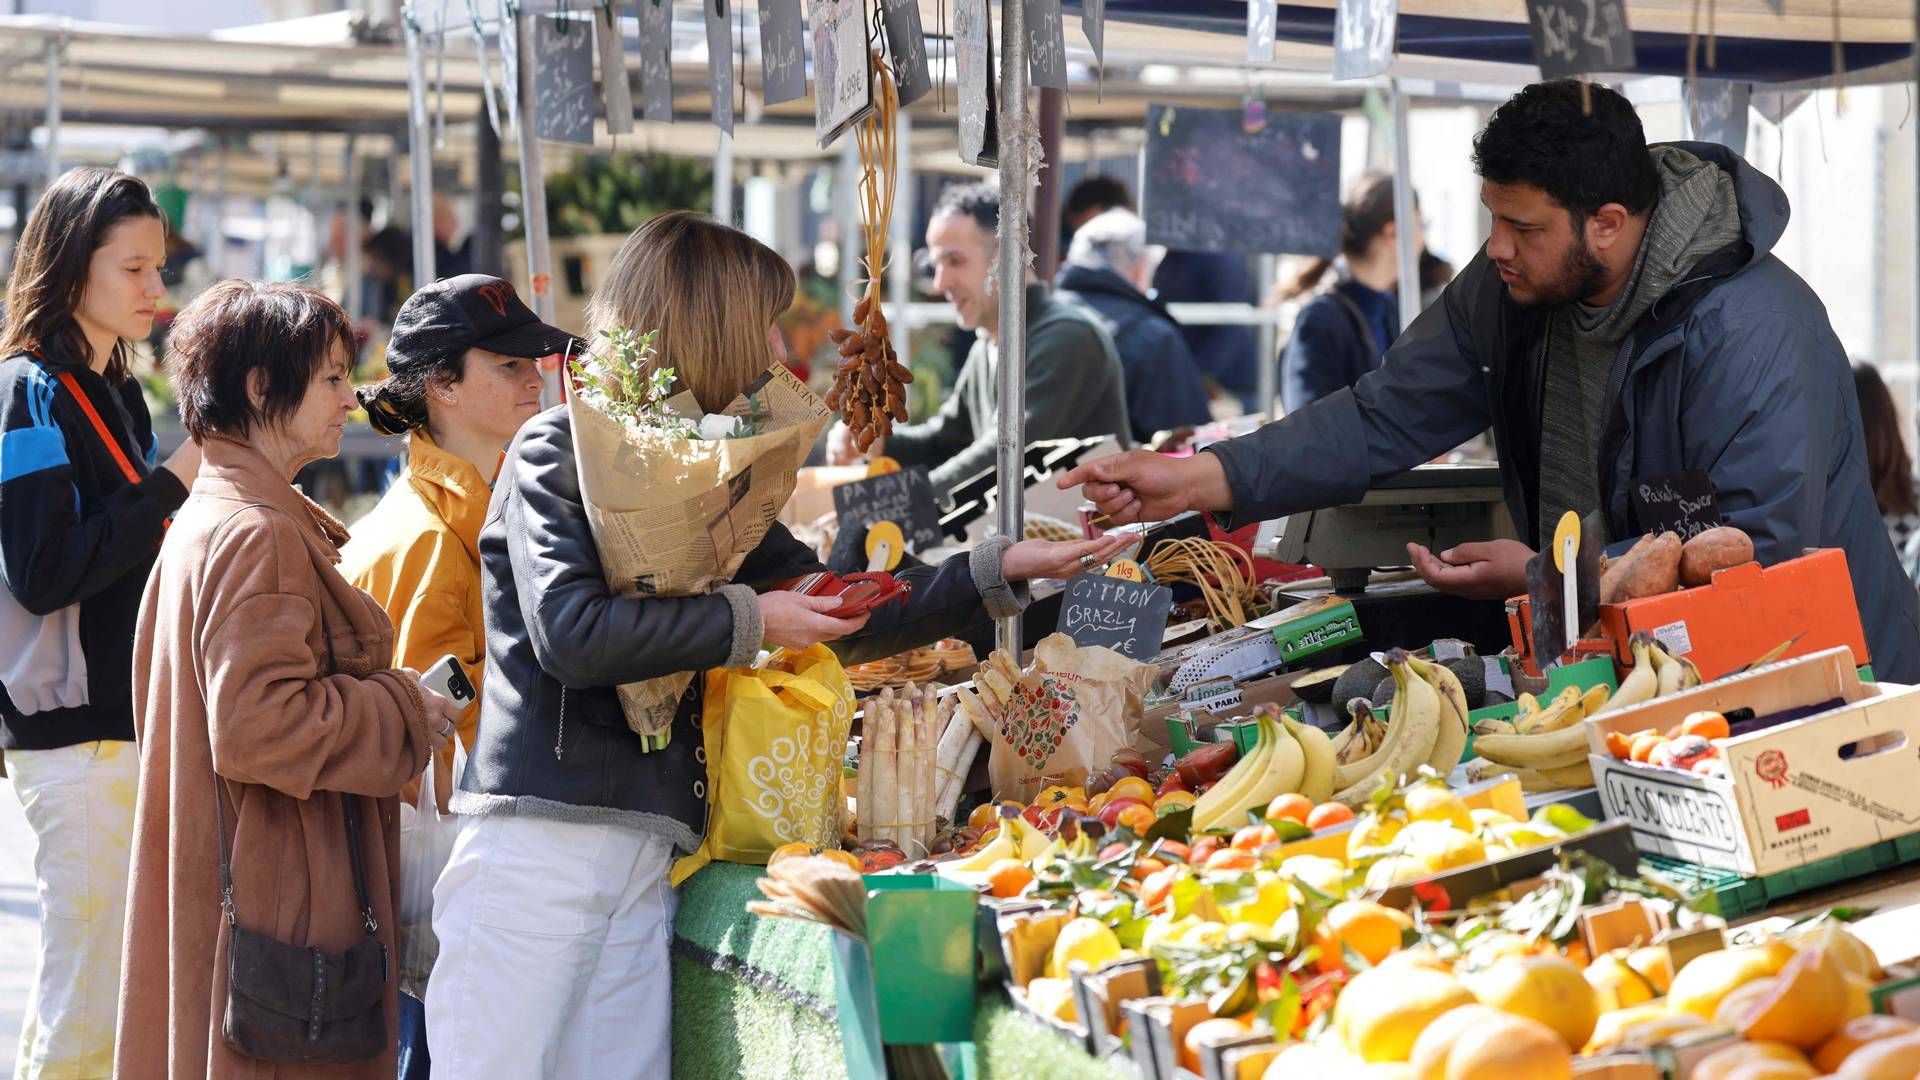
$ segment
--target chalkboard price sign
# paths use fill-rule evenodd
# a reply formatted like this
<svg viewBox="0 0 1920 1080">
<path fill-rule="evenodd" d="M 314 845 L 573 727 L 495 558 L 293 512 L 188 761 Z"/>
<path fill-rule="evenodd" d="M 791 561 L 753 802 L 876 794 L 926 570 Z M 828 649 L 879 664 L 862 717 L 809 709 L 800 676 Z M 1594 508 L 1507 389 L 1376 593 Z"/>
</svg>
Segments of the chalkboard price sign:
<svg viewBox="0 0 1920 1080">
<path fill-rule="evenodd" d="M 715 126 L 730 135 L 734 125 L 733 81 L 733 57 L 730 28 L 732 0 L 703 0 L 708 57 L 710 116 Z"/>
<path fill-rule="evenodd" d="M 1752 84 L 1725 80 L 1699 79 L 1688 83 L 1685 96 L 1688 123 L 1695 140 L 1723 144 L 1737 154 L 1744 154 L 1748 132 L 1748 117 L 1752 96 Z"/>
<path fill-rule="evenodd" d="M 520 59 L 532 65 L 535 131 L 541 139 L 589 145 L 593 143 L 593 121 L 596 110 L 593 75 L 593 40 L 590 22 L 568 16 L 531 16 L 533 56 Z"/>
<path fill-rule="evenodd" d="M 1247 60 L 1251 62 L 1270 63 L 1276 59 L 1277 0 L 1248 0 Z"/>
<path fill-rule="evenodd" d="M 811 8 L 815 79 L 816 133 L 820 147 L 829 146 L 849 127 L 863 118 L 872 106 L 872 92 L 866 36 L 864 0 L 815 0 Z"/>
<path fill-rule="evenodd" d="M 904 106 L 916 101 L 932 89 L 918 0 L 881 0 L 889 57 L 898 86 L 899 102 Z"/>
<path fill-rule="evenodd" d="M 758 0 L 764 101 L 770 105 L 799 99 L 806 94 L 804 43 L 800 0 Z"/>
<path fill-rule="evenodd" d="M 1033 87 L 1067 89 L 1067 67 L 1061 6 L 1060 0 L 1024 0 L 1024 14 L 1028 45 L 1030 79 Z"/>
<path fill-rule="evenodd" d="M 638 0 L 639 46 L 638 64 L 640 80 L 643 118 L 651 122 L 671 123 L 674 117 L 670 58 L 672 42 L 672 10 L 670 0 Z"/>
<path fill-rule="evenodd" d="M 997 154 L 992 29 L 988 0 L 954 0 L 952 16 L 959 112 L 958 124 L 961 161 L 981 167 L 997 167 Z"/>
<path fill-rule="evenodd" d="M 942 543 L 938 507 L 926 467 L 920 466 L 844 484 L 832 489 L 838 528 L 827 562 L 830 569 L 842 573 L 866 570 L 865 538 L 868 527 L 880 521 L 891 521 L 901 528 L 909 552 L 921 552 Z"/>
<path fill-rule="evenodd" d="M 1149 242 L 1179 249 L 1251 254 L 1296 254 L 1332 257 L 1338 249 L 1340 152 L 1340 119 L 1336 115 L 1264 112 L 1265 122 L 1250 131 L 1246 111 L 1151 105 L 1148 112 L 1143 204 Z"/>
<path fill-rule="evenodd" d="M 1336 80 L 1367 78 L 1383 74 L 1391 64 L 1397 32 L 1398 0 L 1338 0 L 1336 12 L 1335 47 L 1332 76 Z"/>
<path fill-rule="evenodd" d="M 1069 580 L 1055 629 L 1068 634 L 1078 646 L 1104 646 L 1136 660 L 1145 660 L 1158 654 L 1172 604 L 1171 589 L 1151 583 L 1138 583 L 1097 574 L 1080 574 Z"/>
<path fill-rule="evenodd" d="M 1625 0 L 1526 0 L 1534 54 L 1543 76 L 1550 79 L 1595 72 L 1625 71 L 1636 63 L 1633 37 L 1627 21 Z"/>
<path fill-rule="evenodd" d="M 1690 470 L 1672 474 L 1634 479 L 1629 495 L 1636 521 L 1647 532 L 1674 531 L 1683 541 L 1723 523 L 1710 478 L 1703 470 Z"/>
</svg>

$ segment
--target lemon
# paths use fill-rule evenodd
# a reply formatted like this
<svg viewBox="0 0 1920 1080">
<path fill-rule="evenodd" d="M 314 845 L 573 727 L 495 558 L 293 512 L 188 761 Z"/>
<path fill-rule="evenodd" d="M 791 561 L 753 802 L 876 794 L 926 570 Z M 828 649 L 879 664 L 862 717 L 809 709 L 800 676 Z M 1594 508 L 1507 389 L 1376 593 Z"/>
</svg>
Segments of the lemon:
<svg viewBox="0 0 1920 1080">
<path fill-rule="evenodd" d="M 1706 954 L 1695 959 L 1674 976 L 1668 995 L 1670 1010 L 1689 1012 L 1705 1020 L 1712 1020 L 1722 999 L 1737 988 L 1756 979 L 1777 975 L 1796 954 L 1791 946 L 1777 942 L 1764 945 L 1739 947 Z"/>
<path fill-rule="evenodd" d="M 1380 892 L 1399 884 L 1417 881 L 1430 875 L 1423 860 L 1407 855 L 1393 855 L 1379 860 L 1369 867 L 1365 881 L 1365 889 L 1370 892 Z"/>
<path fill-rule="evenodd" d="M 1222 905 L 1222 911 L 1228 922 L 1250 922 L 1270 926 L 1292 906 L 1291 891 L 1286 881 L 1277 872 L 1262 870 L 1254 873 L 1258 893 L 1244 903 Z"/>
<path fill-rule="evenodd" d="M 1342 897 L 1345 891 L 1346 865 L 1338 859 L 1313 855 L 1297 855 L 1286 859 L 1279 864 L 1277 872 L 1280 876 L 1336 898 Z"/>
<path fill-rule="evenodd" d="M 1414 786 L 1403 795 L 1408 816 L 1412 822 L 1444 822 L 1460 830 L 1470 832 L 1474 827 L 1472 816 L 1462 798 L 1447 788 L 1443 782 L 1432 781 Z"/>
<path fill-rule="evenodd" d="M 1487 828 L 1497 825 L 1513 823 L 1517 820 L 1505 812 L 1491 808 L 1476 808 L 1469 811 L 1473 825 L 1477 828 Z"/>
<path fill-rule="evenodd" d="M 1578 967 L 1560 956 L 1537 955 L 1502 959 L 1483 971 L 1466 976 L 1466 984 L 1480 1001 L 1513 1014 L 1534 1019 L 1556 1031 L 1574 1053 L 1584 1047 L 1595 1029 L 1601 1011 L 1597 996 Z"/>
<path fill-rule="evenodd" d="M 1603 1011 L 1610 1012 L 1643 1004 L 1659 996 L 1657 990 L 1645 976 L 1631 967 L 1626 958 L 1625 950 L 1616 950 L 1594 960 L 1584 972 L 1585 979 L 1593 988 Z"/>
<path fill-rule="evenodd" d="M 1519 851 L 1557 842 L 1566 838 L 1565 834 L 1556 829 L 1533 822 L 1515 822 L 1492 826 L 1489 831 L 1495 839 L 1505 844 L 1515 851 Z"/>
<path fill-rule="evenodd" d="M 1197 917 L 1189 915 L 1176 920 L 1163 916 L 1151 920 L 1142 933 L 1141 951 L 1151 953 L 1162 943 L 1177 943 L 1186 929 L 1201 922 Z"/>
<path fill-rule="evenodd" d="M 1045 973 L 1050 978 L 1068 978 L 1070 964 L 1075 961 L 1085 962 L 1089 970 L 1096 970 L 1121 952 L 1122 946 L 1113 931 L 1103 923 L 1093 918 L 1082 916 L 1072 920 L 1062 928 L 1051 953 Z"/>
<path fill-rule="evenodd" d="M 1371 848 L 1385 848 L 1391 844 L 1404 826 L 1406 822 L 1394 817 L 1382 818 L 1370 812 L 1357 819 L 1350 832 L 1347 849 L 1347 858 L 1350 863 Z"/>
<path fill-rule="evenodd" d="M 1486 845 L 1470 831 L 1464 831 L 1447 822 L 1422 818 L 1411 823 L 1398 835 L 1397 842 L 1405 854 L 1419 861 L 1429 873 L 1437 873 L 1485 861 Z"/>
<path fill-rule="evenodd" d="M 1400 964 L 1370 969 L 1355 976 L 1340 995 L 1336 1007 L 1336 1028 L 1348 1050 L 1370 1062 L 1406 1062 L 1419 1035 L 1429 1024 L 1452 1009 L 1474 1003 L 1473 995 L 1449 973 L 1411 964 Z"/>
<path fill-rule="evenodd" d="M 1172 943 L 1191 946 L 1199 945 L 1210 946 L 1220 946 L 1227 942 L 1228 927 L 1220 922 L 1208 920 L 1200 920 L 1184 929 Z"/>
<path fill-rule="evenodd" d="M 1028 1005 L 1037 1013 L 1068 1023 L 1076 1023 L 1078 1019 L 1071 981 L 1065 978 L 1042 977 L 1029 980 L 1025 989 Z"/>
</svg>

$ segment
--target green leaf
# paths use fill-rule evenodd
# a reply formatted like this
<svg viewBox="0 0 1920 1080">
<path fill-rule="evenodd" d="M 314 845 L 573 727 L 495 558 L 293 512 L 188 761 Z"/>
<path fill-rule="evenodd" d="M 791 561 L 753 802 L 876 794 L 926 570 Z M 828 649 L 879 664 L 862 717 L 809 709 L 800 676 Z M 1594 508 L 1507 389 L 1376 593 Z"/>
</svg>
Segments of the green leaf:
<svg viewBox="0 0 1920 1080">
<path fill-rule="evenodd" d="M 1160 817 L 1143 838 L 1149 841 L 1164 839 L 1179 840 L 1189 835 L 1191 829 L 1192 807 L 1185 807 Z"/>
<path fill-rule="evenodd" d="M 1224 907 L 1248 903 L 1257 899 L 1259 894 L 1259 886 L 1252 872 L 1245 871 L 1214 878 L 1210 885 L 1216 903 Z"/>
<path fill-rule="evenodd" d="M 1264 819 L 1266 824 L 1274 828 L 1281 843 L 1289 843 L 1310 838 L 1314 835 L 1314 831 L 1302 823 L 1288 818 Z"/>
<path fill-rule="evenodd" d="M 1281 996 L 1261 1004 L 1257 1012 L 1258 1017 L 1269 1025 L 1276 1034 L 1276 1038 L 1284 1041 L 1289 1038 L 1302 1010 L 1301 994 L 1298 982 L 1289 974 L 1282 974 Z"/>
</svg>

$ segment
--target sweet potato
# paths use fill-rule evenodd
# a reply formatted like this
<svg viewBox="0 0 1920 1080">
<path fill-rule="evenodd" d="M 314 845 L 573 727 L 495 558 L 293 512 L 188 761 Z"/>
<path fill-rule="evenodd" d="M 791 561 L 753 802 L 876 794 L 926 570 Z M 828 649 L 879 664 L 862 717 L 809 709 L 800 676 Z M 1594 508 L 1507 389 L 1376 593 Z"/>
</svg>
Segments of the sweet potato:
<svg viewBox="0 0 1920 1080">
<path fill-rule="evenodd" d="M 1682 549 L 1681 541 L 1676 533 L 1670 531 L 1645 536 L 1623 555 L 1608 562 L 1601 573 L 1600 603 L 1612 604 L 1669 592 L 1679 588 L 1679 567 Z"/>
<path fill-rule="evenodd" d="M 1740 565 L 1754 560 L 1754 546 L 1750 537 L 1743 531 L 1735 527 L 1724 525 L 1705 530 L 1686 541 L 1681 550 L 1680 567 L 1680 583 L 1686 586 L 1696 586 L 1709 584 L 1715 571 Z"/>
</svg>

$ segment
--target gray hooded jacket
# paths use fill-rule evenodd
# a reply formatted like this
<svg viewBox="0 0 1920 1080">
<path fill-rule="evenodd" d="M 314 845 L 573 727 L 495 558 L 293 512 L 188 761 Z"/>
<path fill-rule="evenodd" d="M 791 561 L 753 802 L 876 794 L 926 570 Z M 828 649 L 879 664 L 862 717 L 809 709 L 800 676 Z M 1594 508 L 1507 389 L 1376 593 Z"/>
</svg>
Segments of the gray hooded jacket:
<svg viewBox="0 0 1920 1080">
<path fill-rule="evenodd" d="M 1598 459 L 1600 502 L 1611 538 L 1642 533 L 1628 497 L 1632 479 L 1698 469 L 1709 474 L 1724 518 L 1752 535 L 1761 562 L 1778 562 L 1818 546 L 1845 550 L 1876 676 L 1898 683 L 1920 682 L 1920 625 L 1914 588 L 1902 572 L 1872 495 L 1849 362 L 1814 291 L 1770 252 L 1789 220 L 1789 203 L 1780 187 L 1721 145 L 1676 143 L 1734 176 L 1742 239 L 1701 262 L 1642 317 L 1609 377 Z M 1546 313 L 1515 304 L 1483 250 L 1389 350 L 1381 367 L 1355 384 L 1248 436 L 1210 447 L 1225 466 L 1237 524 L 1356 500 L 1371 486 L 1492 428 L 1503 469 L 1506 501 L 1522 540 L 1535 548 L 1543 381 L 1538 366 Z"/>
</svg>

